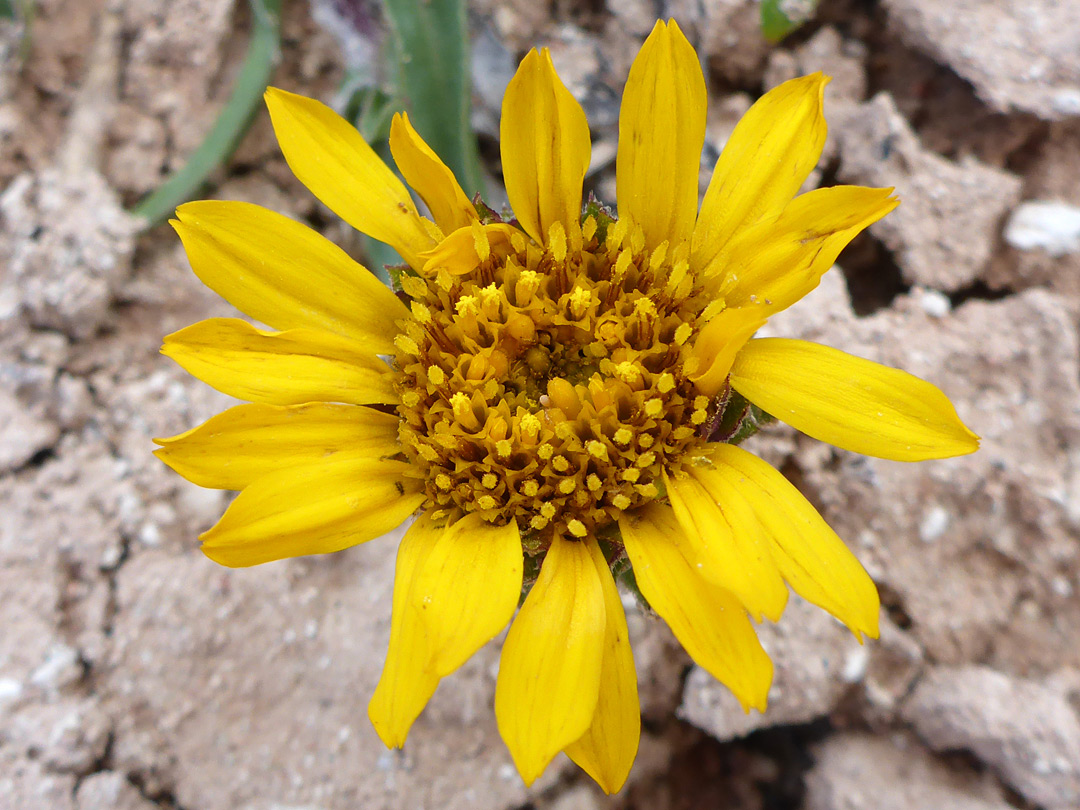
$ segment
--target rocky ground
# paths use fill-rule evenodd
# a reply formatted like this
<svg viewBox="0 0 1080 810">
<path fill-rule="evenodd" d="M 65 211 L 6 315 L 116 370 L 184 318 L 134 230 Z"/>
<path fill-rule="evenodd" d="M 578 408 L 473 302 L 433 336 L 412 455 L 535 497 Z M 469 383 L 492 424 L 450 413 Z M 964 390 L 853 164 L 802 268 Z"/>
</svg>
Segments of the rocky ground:
<svg viewBox="0 0 1080 810">
<path fill-rule="evenodd" d="M 525 48 L 545 44 L 594 127 L 593 189 L 612 200 L 618 100 L 629 62 L 657 14 L 676 16 L 706 62 L 712 100 L 702 181 L 736 120 L 758 94 L 790 76 L 821 69 L 835 77 L 828 91 L 829 143 L 813 182 L 895 185 L 904 205 L 849 248 L 817 292 L 769 326 L 774 333 L 810 338 L 907 369 L 942 386 L 984 442 L 974 457 L 915 465 L 867 460 L 774 428 L 751 441 L 817 504 L 874 575 L 886 603 L 881 640 L 860 646 L 824 614 L 795 601 L 780 625 L 761 629 L 778 670 L 767 715 L 744 715 L 729 694 L 687 660 L 660 622 L 631 614 L 646 723 L 641 752 L 626 790 L 606 799 L 565 760 L 526 791 L 498 738 L 491 710 L 496 644 L 446 680 L 400 754 L 385 751 L 365 718 L 388 636 L 394 545 L 390 538 L 332 556 L 229 572 L 198 553 L 194 537 L 220 515 L 226 497 L 185 484 L 152 457 L 150 439 L 194 425 L 228 403 L 156 354 L 162 334 L 230 308 L 198 285 L 168 227 L 144 231 L 123 211 L 180 165 L 201 140 L 227 96 L 252 22 L 243 0 L 38 0 L 28 54 L 12 26 L 0 31 L 0 630 L 0 807 L 69 810 L 316 810 L 400 808 L 690 810 L 700 808 L 843 810 L 1064 810 L 1080 807 L 1080 9 L 1071 0 L 823 0 L 816 21 L 778 47 L 760 40 L 753 0 L 522 0 L 474 3 L 476 123 L 492 171 L 501 91 Z M 217 197 L 250 200 L 309 221 L 352 250 L 358 243 L 289 176 L 263 113 L 211 189 Z M 275 83 L 330 100 L 346 68 L 339 38 L 325 27 L 351 0 L 290 0 Z"/>
</svg>

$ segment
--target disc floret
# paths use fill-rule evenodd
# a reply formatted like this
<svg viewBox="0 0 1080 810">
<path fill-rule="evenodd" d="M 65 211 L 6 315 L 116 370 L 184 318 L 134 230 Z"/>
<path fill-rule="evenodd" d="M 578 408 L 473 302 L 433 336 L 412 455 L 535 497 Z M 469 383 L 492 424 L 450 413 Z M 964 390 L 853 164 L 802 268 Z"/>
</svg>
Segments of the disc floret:
<svg viewBox="0 0 1080 810">
<path fill-rule="evenodd" d="M 551 227 L 545 247 L 528 241 L 517 232 L 502 240 L 502 232 L 474 225 L 469 251 L 476 254 L 475 267 L 427 266 L 424 275 L 401 278 L 414 315 L 397 339 L 402 445 L 424 483 L 429 508 L 452 521 L 472 511 L 498 526 L 516 518 L 528 546 L 545 548 L 553 536 L 585 538 L 663 492 L 662 471 L 672 472 L 700 442 L 699 427 L 709 419 L 710 399 L 697 393 L 686 375 L 689 347 L 706 300 L 690 273 L 685 245 L 670 251 L 667 242 L 647 251 L 641 230 L 627 223 L 589 215 L 569 238 L 559 223 Z"/>
</svg>

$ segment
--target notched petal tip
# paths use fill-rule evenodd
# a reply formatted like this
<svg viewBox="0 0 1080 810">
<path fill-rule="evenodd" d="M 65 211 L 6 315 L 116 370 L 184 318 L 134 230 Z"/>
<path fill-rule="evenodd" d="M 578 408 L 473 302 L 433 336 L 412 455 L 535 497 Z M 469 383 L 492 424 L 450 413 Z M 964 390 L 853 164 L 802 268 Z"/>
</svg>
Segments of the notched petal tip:
<svg viewBox="0 0 1080 810">
<path fill-rule="evenodd" d="M 876 640 L 880 637 L 880 627 L 877 615 L 875 614 L 872 620 L 865 625 L 862 629 L 854 628 L 849 628 L 857 641 L 860 645 L 864 645 L 867 639 Z"/>
<path fill-rule="evenodd" d="M 368 716 L 372 726 L 380 740 L 388 750 L 403 749 L 407 737 L 407 733 L 402 735 L 378 723 L 372 715 L 369 701 Z"/>
<path fill-rule="evenodd" d="M 786 81 L 777 86 L 777 90 L 786 85 L 789 90 L 804 94 L 808 97 L 815 97 L 819 115 L 823 115 L 824 96 L 827 85 L 831 83 L 833 77 L 826 74 L 819 70 L 812 73 L 797 77 Z"/>
<path fill-rule="evenodd" d="M 747 683 L 737 686 L 728 682 L 724 682 L 738 701 L 745 714 L 749 715 L 753 709 L 762 714 L 767 713 L 769 692 L 772 685 L 775 669 L 771 657 L 766 653 L 759 665 L 760 669 L 752 683 Z"/>
<path fill-rule="evenodd" d="M 215 202 L 210 200 L 200 200 L 196 201 L 190 201 L 180 204 L 175 210 L 176 221 L 189 225 L 189 220 L 195 218 L 200 210 L 205 207 L 205 204 Z"/>
<path fill-rule="evenodd" d="M 180 226 L 195 229 L 205 229 L 216 224 L 220 227 L 227 227 L 232 221 L 237 210 L 260 208 L 256 204 L 239 201 L 209 199 L 189 201 L 178 206 L 175 211 L 175 220 L 169 220 L 174 227 Z"/>
<path fill-rule="evenodd" d="M 655 33 L 659 27 L 666 34 L 670 41 L 677 41 L 693 48 L 693 45 L 686 36 L 679 25 L 676 19 L 672 17 L 665 20 L 658 20 L 651 33 Z"/>
<path fill-rule="evenodd" d="M 295 100 L 309 100 L 306 96 L 288 91 L 275 86 L 268 86 L 263 94 L 264 102 L 268 108 L 275 106 L 280 108 Z"/>
<path fill-rule="evenodd" d="M 175 354 L 177 345 L 182 341 L 182 334 L 184 330 L 180 329 L 163 337 L 161 346 L 158 353 L 176 361 Z"/>
<path fill-rule="evenodd" d="M 946 456 L 940 456 L 940 458 L 949 458 L 969 455 L 976 452 L 980 449 L 982 438 L 968 427 L 960 418 L 958 414 L 954 414 L 956 433 L 955 437 L 956 445 L 956 452 Z"/>
<path fill-rule="evenodd" d="M 199 535 L 200 545 L 199 550 L 210 560 L 224 567 L 233 568 L 250 567 L 256 563 L 247 563 L 238 561 L 230 549 L 212 544 L 214 539 L 211 535 L 212 529 Z"/>
</svg>

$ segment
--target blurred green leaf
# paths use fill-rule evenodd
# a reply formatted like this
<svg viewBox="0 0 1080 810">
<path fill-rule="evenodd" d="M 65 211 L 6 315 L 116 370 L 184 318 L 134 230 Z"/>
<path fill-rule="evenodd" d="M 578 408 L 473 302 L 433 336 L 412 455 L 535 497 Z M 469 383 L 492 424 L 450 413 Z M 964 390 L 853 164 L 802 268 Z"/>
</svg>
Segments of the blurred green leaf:
<svg viewBox="0 0 1080 810">
<path fill-rule="evenodd" d="M 771 42 L 776 43 L 811 19 L 816 11 L 818 0 L 761 0 L 761 23 L 763 35 Z"/>
<path fill-rule="evenodd" d="M 35 8 L 35 0 L 0 0 L 0 20 L 6 20 L 22 27 L 19 50 L 20 59 L 25 60 L 29 55 L 31 40 L 31 32 Z"/>
<path fill-rule="evenodd" d="M 405 104 L 414 127 L 455 174 L 468 196 L 484 191 L 477 146 L 470 119 L 471 103 L 470 43 L 468 32 L 466 3 L 462 0 L 383 0 L 392 36 L 392 53 L 397 69 L 397 90 Z"/>
<path fill-rule="evenodd" d="M 210 174 L 225 163 L 235 150 L 260 106 L 273 69 L 279 57 L 281 8 L 283 0 L 249 0 L 253 22 L 253 30 L 247 53 L 229 99 L 211 130 L 183 167 L 135 207 L 132 213 L 152 226 L 172 214 L 177 206 L 191 199 L 206 182 Z"/>
<path fill-rule="evenodd" d="M 367 142 L 375 146 L 388 140 L 391 121 L 394 113 L 400 109 L 401 103 L 395 96 L 381 89 L 357 80 L 354 84 L 347 79 L 339 93 L 347 98 L 342 115 L 355 126 Z"/>
</svg>

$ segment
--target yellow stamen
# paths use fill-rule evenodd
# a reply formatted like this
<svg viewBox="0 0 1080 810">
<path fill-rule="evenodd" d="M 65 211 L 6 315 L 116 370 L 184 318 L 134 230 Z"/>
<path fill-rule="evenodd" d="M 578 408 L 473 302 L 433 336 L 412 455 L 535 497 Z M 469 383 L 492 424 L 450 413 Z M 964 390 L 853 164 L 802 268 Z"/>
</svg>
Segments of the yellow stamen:
<svg viewBox="0 0 1080 810">
<path fill-rule="evenodd" d="M 557 221 L 552 223 L 549 229 L 549 239 L 548 246 L 551 253 L 552 257 L 557 264 L 561 264 L 565 261 L 567 253 L 567 242 L 565 230 L 561 222 Z"/>
<path fill-rule="evenodd" d="M 479 222 L 475 221 L 471 225 L 474 244 L 474 248 L 478 258 L 481 263 L 486 262 L 490 256 L 491 251 L 490 244 L 486 230 Z"/>
</svg>

